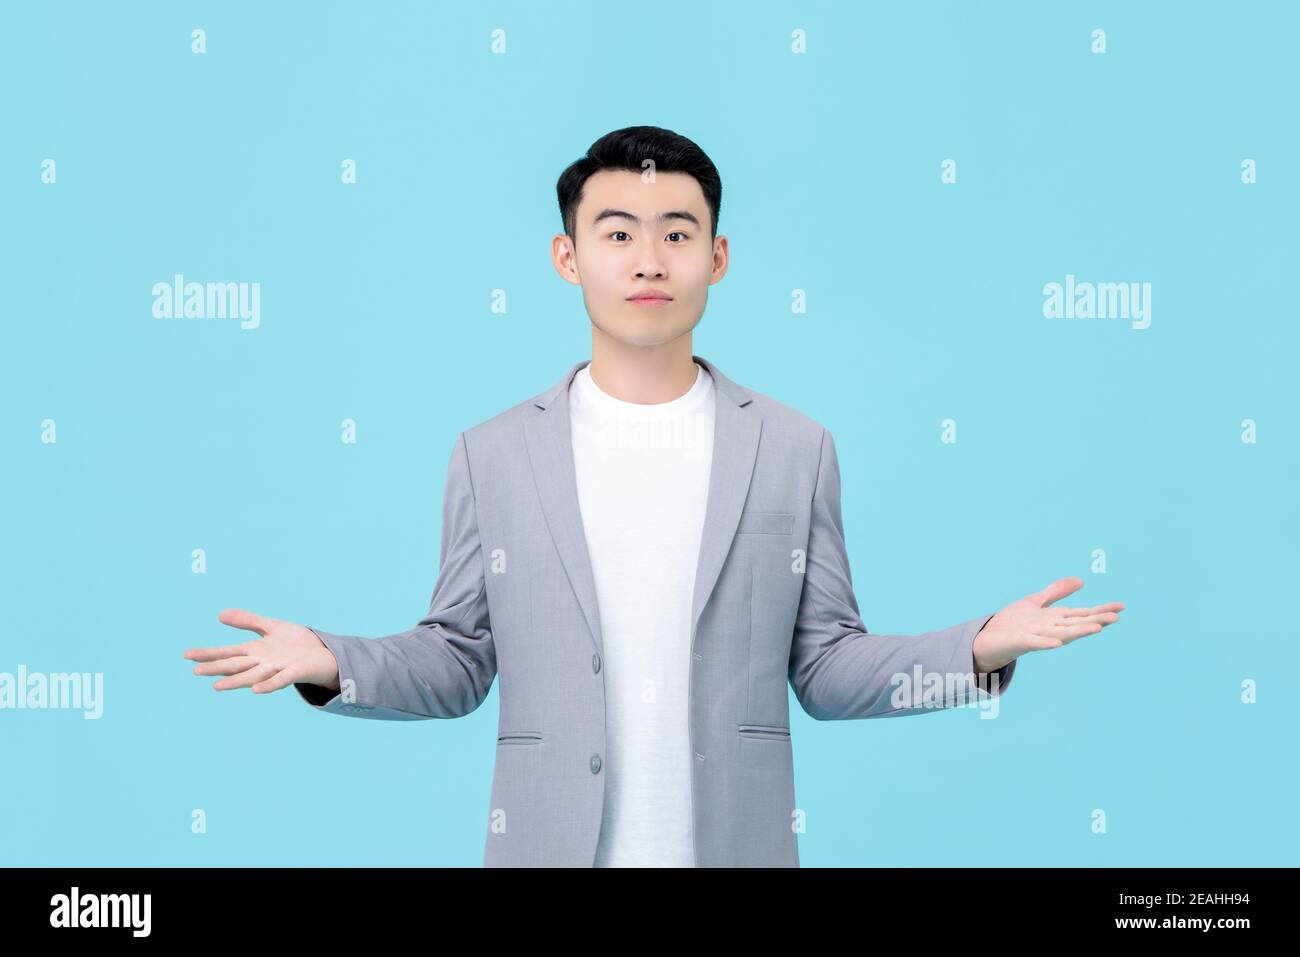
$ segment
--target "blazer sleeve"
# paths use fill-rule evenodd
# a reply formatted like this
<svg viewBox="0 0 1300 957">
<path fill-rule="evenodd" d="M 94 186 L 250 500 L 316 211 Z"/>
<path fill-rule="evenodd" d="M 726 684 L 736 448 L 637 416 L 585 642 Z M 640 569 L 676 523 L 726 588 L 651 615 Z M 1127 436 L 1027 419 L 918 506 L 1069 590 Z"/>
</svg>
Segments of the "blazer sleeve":
<svg viewBox="0 0 1300 957">
<path fill-rule="evenodd" d="M 819 464 L 813 499 L 803 585 L 791 647 L 788 677 L 802 708 L 817 720 L 861 719 L 927 713 L 1003 694 L 1015 670 L 1015 661 L 982 678 L 974 674 L 973 641 L 992 614 L 985 614 L 947 628 L 918 635 L 881 635 L 868 632 L 860 617 L 852 583 L 841 512 L 840 475 L 832 434 L 823 428 Z"/>
<path fill-rule="evenodd" d="M 414 720 L 461 717 L 475 710 L 486 697 L 496 674 L 496 656 L 489 620 L 485 578 L 465 436 L 461 432 L 452 451 L 444 492 L 439 572 L 427 614 L 410 630 L 374 639 L 334 634 L 311 628 L 339 662 L 340 691 L 306 683 L 294 683 L 303 700 L 319 710 L 354 717 L 387 720 Z"/>
</svg>

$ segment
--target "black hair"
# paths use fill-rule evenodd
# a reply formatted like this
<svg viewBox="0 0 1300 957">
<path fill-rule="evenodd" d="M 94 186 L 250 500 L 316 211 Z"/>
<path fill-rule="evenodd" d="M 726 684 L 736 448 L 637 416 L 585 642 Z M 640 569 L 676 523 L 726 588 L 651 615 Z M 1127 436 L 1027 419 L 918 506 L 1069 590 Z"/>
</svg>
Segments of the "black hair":
<svg viewBox="0 0 1300 957">
<path fill-rule="evenodd" d="M 652 160 L 656 173 L 682 172 L 693 176 L 700 185 L 710 210 L 711 218 L 711 238 L 716 240 L 721 199 L 721 181 L 715 165 L 699 146 L 689 139 L 669 130 L 652 126 L 633 126 L 607 133 L 590 146 L 586 154 L 564 170 L 557 183 L 557 196 L 565 233 L 575 241 L 576 213 L 586 180 L 595 173 L 604 170 L 629 170 L 642 174 L 644 160 Z"/>
</svg>

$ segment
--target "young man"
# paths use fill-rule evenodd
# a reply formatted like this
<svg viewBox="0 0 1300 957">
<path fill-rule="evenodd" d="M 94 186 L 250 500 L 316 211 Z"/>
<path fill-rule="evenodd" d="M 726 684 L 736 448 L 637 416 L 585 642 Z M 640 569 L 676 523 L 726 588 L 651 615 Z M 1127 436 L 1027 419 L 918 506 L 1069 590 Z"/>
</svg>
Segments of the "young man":
<svg viewBox="0 0 1300 957">
<path fill-rule="evenodd" d="M 605 135 L 559 177 L 558 196 L 565 233 L 552 240 L 553 263 L 563 278 L 581 287 L 592 328 L 592 358 L 575 364 L 553 387 L 458 435 L 452 452 L 444 496 L 440 569 L 428 614 L 411 630 L 375 639 L 336 635 L 230 608 L 219 620 L 262 635 L 241 645 L 190 650 L 197 675 L 226 675 L 214 687 L 267 693 L 292 685 L 319 710 L 356 717 L 399 720 L 460 717 L 477 709 L 500 674 L 500 724 L 485 851 L 487 866 L 799 866 L 787 683 L 806 712 L 823 721 L 918 714 L 998 695 L 1009 685 L 1019 654 L 1057 647 L 1118 620 L 1119 602 L 1084 609 L 1049 607 L 1084 583 L 1064 578 L 996 612 L 917 636 L 868 634 L 853 592 L 842 523 L 836 446 L 826 428 L 793 409 L 733 382 L 692 350 L 692 332 L 728 263 L 727 237 L 716 235 L 722 186 L 712 161 L 689 139 L 656 127 L 633 127 Z"/>
</svg>

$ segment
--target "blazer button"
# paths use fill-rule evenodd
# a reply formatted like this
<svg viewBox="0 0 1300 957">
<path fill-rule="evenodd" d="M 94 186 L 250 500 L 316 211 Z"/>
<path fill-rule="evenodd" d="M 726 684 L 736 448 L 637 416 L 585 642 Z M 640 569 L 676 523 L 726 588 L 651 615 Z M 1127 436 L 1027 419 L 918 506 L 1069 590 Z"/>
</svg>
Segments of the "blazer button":
<svg viewBox="0 0 1300 957">
<path fill-rule="evenodd" d="M 599 673 L 601 664 L 599 654 L 593 654 L 592 658 L 592 662 L 593 672 Z"/>
<path fill-rule="evenodd" d="M 601 766 L 601 760 L 598 754 L 592 754 L 590 761 L 590 769 L 593 774 L 599 773 Z"/>
</svg>

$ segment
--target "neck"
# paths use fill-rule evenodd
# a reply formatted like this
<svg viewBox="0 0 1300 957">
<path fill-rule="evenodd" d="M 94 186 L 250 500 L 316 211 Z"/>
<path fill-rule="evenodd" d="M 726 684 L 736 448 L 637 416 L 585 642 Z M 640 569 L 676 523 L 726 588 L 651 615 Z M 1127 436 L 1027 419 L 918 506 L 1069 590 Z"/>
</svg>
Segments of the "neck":
<svg viewBox="0 0 1300 957">
<path fill-rule="evenodd" d="M 692 334 L 688 332 L 667 343 L 650 346 L 632 346 L 614 339 L 593 326 L 592 358 L 588 371 L 595 385 L 608 395 L 623 401 L 641 404 L 656 404 L 671 401 L 687 393 L 695 383 L 699 373 L 697 364 L 693 361 Z"/>
</svg>

